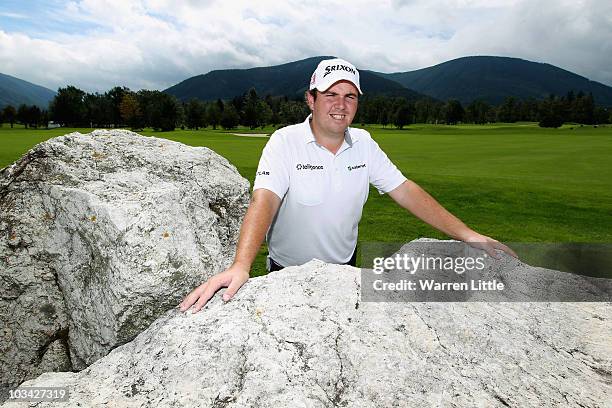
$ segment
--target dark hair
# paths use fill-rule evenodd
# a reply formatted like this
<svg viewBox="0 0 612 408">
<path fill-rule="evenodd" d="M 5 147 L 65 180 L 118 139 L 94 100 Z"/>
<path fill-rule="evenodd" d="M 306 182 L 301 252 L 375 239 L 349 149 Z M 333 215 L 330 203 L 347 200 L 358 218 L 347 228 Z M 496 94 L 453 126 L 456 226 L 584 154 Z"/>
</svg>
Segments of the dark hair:
<svg viewBox="0 0 612 408">
<path fill-rule="evenodd" d="M 317 95 L 317 91 L 318 92 L 316 88 L 315 89 L 309 90 L 306 91 L 305 95 L 306 103 L 307 101 L 307 94 L 309 93 L 313 98 L 316 102 Z"/>
</svg>

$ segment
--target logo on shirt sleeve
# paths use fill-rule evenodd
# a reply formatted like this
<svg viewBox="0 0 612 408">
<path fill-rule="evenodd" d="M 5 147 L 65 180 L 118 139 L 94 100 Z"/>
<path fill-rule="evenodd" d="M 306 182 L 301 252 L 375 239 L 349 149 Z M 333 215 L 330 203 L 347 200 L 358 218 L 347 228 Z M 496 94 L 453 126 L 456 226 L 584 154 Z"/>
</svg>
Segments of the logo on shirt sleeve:
<svg viewBox="0 0 612 408">
<path fill-rule="evenodd" d="M 260 170 L 262 171 L 257 171 L 256 175 L 258 176 L 261 175 L 270 175 L 270 172 L 265 170 Z"/>
</svg>

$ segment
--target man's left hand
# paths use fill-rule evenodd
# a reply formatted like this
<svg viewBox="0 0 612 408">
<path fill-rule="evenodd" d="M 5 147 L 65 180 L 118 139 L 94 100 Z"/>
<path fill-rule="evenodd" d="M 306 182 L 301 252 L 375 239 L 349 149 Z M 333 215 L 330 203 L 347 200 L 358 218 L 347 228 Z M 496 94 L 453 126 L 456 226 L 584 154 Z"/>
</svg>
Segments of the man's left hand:
<svg viewBox="0 0 612 408">
<path fill-rule="evenodd" d="M 481 249 L 496 259 L 501 259 L 500 255 L 498 254 L 496 250 L 500 250 L 505 252 L 510 255 L 518 259 L 517 254 L 510 248 L 504 244 L 490 237 L 474 232 L 462 240 L 472 247 Z"/>
</svg>

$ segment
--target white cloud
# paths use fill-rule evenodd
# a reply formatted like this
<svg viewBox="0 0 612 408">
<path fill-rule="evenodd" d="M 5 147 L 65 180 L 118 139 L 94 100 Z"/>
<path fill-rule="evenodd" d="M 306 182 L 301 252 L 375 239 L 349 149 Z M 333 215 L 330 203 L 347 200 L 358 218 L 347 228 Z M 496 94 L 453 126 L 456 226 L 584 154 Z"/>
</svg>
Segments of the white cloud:
<svg viewBox="0 0 612 408">
<path fill-rule="evenodd" d="M 398 0 L 380 1 L 353 0 L 350 4 L 336 0 L 302 2 L 296 0 L 247 2 L 144 0 L 126 2 L 121 0 L 84 0 L 66 2 L 62 8 L 47 11 L 48 18 L 75 30 L 47 31 L 42 36 L 28 31 L 26 23 L 21 30 L 4 30 L 0 22 L 0 71 L 52 88 L 72 84 L 89 91 L 104 91 L 115 85 L 123 85 L 133 88 L 163 89 L 191 76 L 217 69 L 273 65 L 317 55 L 336 55 L 348 59 L 361 68 L 390 72 L 417 69 L 465 55 L 506 55 L 547 62 L 612 85 L 612 71 L 609 57 L 612 53 L 612 3 L 606 0 L 568 1 L 447 0 L 443 1 Z M 9 10 L 15 14 L 22 14 L 20 10 Z"/>
</svg>

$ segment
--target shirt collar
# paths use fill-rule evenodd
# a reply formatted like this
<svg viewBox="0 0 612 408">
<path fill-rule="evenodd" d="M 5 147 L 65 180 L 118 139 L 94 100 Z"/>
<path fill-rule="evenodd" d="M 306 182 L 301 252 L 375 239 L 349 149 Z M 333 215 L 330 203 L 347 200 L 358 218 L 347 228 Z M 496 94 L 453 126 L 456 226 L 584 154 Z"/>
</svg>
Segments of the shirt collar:
<svg viewBox="0 0 612 408">
<path fill-rule="evenodd" d="M 312 119 L 312 114 L 311 112 L 303 123 L 304 129 L 304 139 L 306 143 L 317 142 L 311 128 L 310 123 Z M 356 132 L 351 132 L 351 128 L 349 126 L 345 131 L 345 142 L 350 148 L 354 143 L 358 141 L 358 136 L 357 138 Z"/>
</svg>

